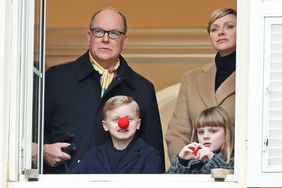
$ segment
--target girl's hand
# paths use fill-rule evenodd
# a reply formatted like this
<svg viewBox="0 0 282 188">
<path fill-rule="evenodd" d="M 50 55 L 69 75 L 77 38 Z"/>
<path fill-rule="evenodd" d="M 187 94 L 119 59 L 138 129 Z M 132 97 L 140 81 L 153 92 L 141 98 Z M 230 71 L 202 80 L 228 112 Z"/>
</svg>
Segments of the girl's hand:
<svg viewBox="0 0 282 188">
<path fill-rule="evenodd" d="M 215 154 L 211 151 L 210 150 L 209 148 L 204 146 L 205 145 L 201 145 L 201 148 L 198 152 L 196 158 L 199 160 L 206 161 L 211 160 L 214 155 Z"/>
<path fill-rule="evenodd" d="M 192 143 L 191 143 L 183 147 L 179 154 L 179 157 L 186 160 L 190 160 L 196 156 L 193 153 L 194 149 L 198 147 L 199 145 L 199 143 L 194 142 Z"/>
</svg>

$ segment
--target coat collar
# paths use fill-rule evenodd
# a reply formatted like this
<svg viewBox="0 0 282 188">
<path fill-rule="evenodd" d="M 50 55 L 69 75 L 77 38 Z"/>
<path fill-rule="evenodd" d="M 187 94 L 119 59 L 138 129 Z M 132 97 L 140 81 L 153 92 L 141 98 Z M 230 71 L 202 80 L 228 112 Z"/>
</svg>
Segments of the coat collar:
<svg viewBox="0 0 282 188">
<path fill-rule="evenodd" d="M 128 85 L 131 89 L 135 89 L 138 81 L 137 82 L 136 74 L 132 69 L 127 63 L 125 59 L 121 56 L 119 58 L 120 62 L 120 66 L 117 70 L 117 74 L 116 79 L 115 78 L 111 84 L 110 84 L 108 89 L 106 89 L 110 91 L 113 88 L 117 86 L 122 80 L 126 81 Z"/>
<path fill-rule="evenodd" d="M 135 158 L 139 156 L 142 149 L 142 148 L 146 146 L 146 143 L 140 138 L 134 137 L 136 138 L 132 140 L 130 144 L 131 145 L 125 155 L 119 163 L 118 167 L 116 170 L 117 173 L 121 171 L 124 167 L 126 167 L 128 163 L 129 163 Z M 104 166 L 105 172 L 109 173 L 113 173 L 112 170 L 111 165 L 109 161 L 106 156 L 107 156 L 107 152 L 108 148 L 114 147 L 113 146 L 111 139 L 104 144 L 98 148 L 98 152 L 97 152 L 99 160 L 100 161 L 104 161 Z M 132 143 L 133 142 L 135 143 Z"/>
<path fill-rule="evenodd" d="M 203 68 L 200 73 L 197 77 L 197 83 L 202 100 L 206 103 L 207 106 L 215 106 L 219 105 L 229 96 L 235 93 L 235 72 L 230 75 L 220 86 L 215 93 L 215 83 L 216 67 L 214 63 Z M 212 82 L 209 85 L 208 82 Z"/>
<path fill-rule="evenodd" d="M 136 138 L 132 140 L 133 142 L 128 151 L 125 155 L 123 159 L 120 161 L 119 168 L 116 170 L 119 171 L 126 167 L 129 162 L 133 161 L 133 159 L 139 156 L 142 149 L 146 144 L 145 143 L 141 138 Z"/>
<path fill-rule="evenodd" d="M 235 81 L 236 75 L 234 71 L 219 87 L 216 91 L 216 96 L 217 104 L 220 105 L 226 98 L 235 93 Z"/>
<path fill-rule="evenodd" d="M 125 60 L 122 56 L 119 57 L 120 61 L 120 66 L 117 71 L 118 73 L 117 78 L 117 82 L 110 85 L 108 89 L 109 90 L 110 90 L 117 85 L 122 81 L 124 80 L 128 83 L 131 88 L 135 89 L 137 83 L 136 74 L 134 74 L 135 72 L 130 68 Z M 98 77 L 99 77 L 99 73 L 98 72 L 94 70 L 89 58 L 88 51 L 76 60 L 76 74 L 78 81 L 81 81 L 85 79 L 92 74 L 94 74 Z"/>
<path fill-rule="evenodd" d="M 200 95 L 202 99 L 206 104 L 208 106 L 216 106 L 216 100 L 214 96 L 215 90 L 214 92 L 215 78 L 216 68 L 214 65 L 212 66 L 209 65 L 204 67 L 203 68 L 200 73 L 196 78 L 197 80 L 197 84 L 199 89 Z M 209 85 L 208 82 L 211 82 Z"/>
<path fill-rule="evenodd" d="M 85 79 L 91 74 L 92 74 L 96 73 L 97 77 L 99 75 L 98 72 L 95 71 L 92 65 L 87 51 L 86 53 L 85 53 L 80 57 L 76 60 L 76 72 L 77 80 L 80 81 L 81 81 Z"/>
</svg>

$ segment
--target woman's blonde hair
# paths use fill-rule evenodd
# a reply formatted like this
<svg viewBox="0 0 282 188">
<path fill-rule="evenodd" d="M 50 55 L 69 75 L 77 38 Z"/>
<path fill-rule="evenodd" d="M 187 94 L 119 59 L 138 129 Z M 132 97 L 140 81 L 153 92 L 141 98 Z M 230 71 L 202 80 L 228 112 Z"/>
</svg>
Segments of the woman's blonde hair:
<svg viewBox="0 0 282 188">
<path fill-rule="evenodd" d="M 230 14 L 235 15 L 237 18 L 237 14 L 236 10 L 229 8 L 224 8 L 222 9 L 218 9 L 214 11 L 211 15 L 210 19 L 209 20 L 207 30 L 209 34 L 210 32 L 210 28 L 211 26 L 214 22 L 215 21 L 218 19 Z"/>
<path fill-rule="evenodd" d="M 233 159 L 234 147 L 234 126 L 231 122 L 229 117 L 227 113 L 222 107 L 218 106 L 214 106 L 205 110 L 201 113 L 197 119 L 195 124 L 195 128 L 193 131 L 192 140 L 194 141 L 198 141 L 197 134 L 197 129 L 203 127 L 223 127 L 225 132 L 225 143 L 222 147 L 221 150 L 224 154 L 226 158 L 225 162 L 230 162 L 231 159 Z"/>
<path fill-rule="evenodd" d="M 115 109 L 124 105 L 130 104 L 132 103 L 135 109 L 136 115 L 138 119 L 140 116 L 140 110 L 139 106 L 135 100 L 132 97 L 128 96 L 120 95 L 111 98 L 106 102 L 104 107 L 103 110 L 103 116 L 104 120 L 106 118 L 106 114 L 107 112 Z"/>
</svg>

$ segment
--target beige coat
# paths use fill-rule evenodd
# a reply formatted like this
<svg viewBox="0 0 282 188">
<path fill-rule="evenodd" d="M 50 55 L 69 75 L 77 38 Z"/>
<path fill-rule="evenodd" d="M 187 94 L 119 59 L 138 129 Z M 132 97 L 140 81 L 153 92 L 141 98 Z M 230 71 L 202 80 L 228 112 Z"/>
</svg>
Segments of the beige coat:
<svg viewBox="0 0 282 188">
<path fill-rule="evenodd" d="M 201 68 L 191 70 L 184 74 L 181 85 L 176 106 L 172 117 L 169 122 L 167 131 L 166 136 L 166 140 L 168 147 L 168 151 L 170 160 L 171 162 L 184 146 L 191 142 L 192 131 L 195 124 L 196 119 L 202 111 L 209 107 L 216 106 L 220 106 L 224 108 L 229 115 L 233 124 L 234 124 L 235 106 L 235 72 L 230 75 L 220 86 L 215 93 L 215 83 L 216 67 L 214 62 L 205 66 Z"/>
</svg>

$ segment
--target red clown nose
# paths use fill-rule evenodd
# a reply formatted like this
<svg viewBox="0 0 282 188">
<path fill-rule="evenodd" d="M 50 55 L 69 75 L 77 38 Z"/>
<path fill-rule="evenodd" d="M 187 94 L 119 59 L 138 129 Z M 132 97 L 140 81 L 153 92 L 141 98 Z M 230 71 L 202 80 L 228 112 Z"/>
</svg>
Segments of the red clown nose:
<svg viewBox="0 0 282 188">
<path fill-rule="evenodd" d="M 197 147 L 193 150 L 193 153 L 196 157 L 198 152 L 201 148 L 200 146 L 199 146 Z"/>
<path fill-rule="evenodd" d="M 129 121 L 127 117 L 120 117 L 118 120 L 118 126 L 121 128 L 127 128 L 129 125 Z"/>
</svg>

